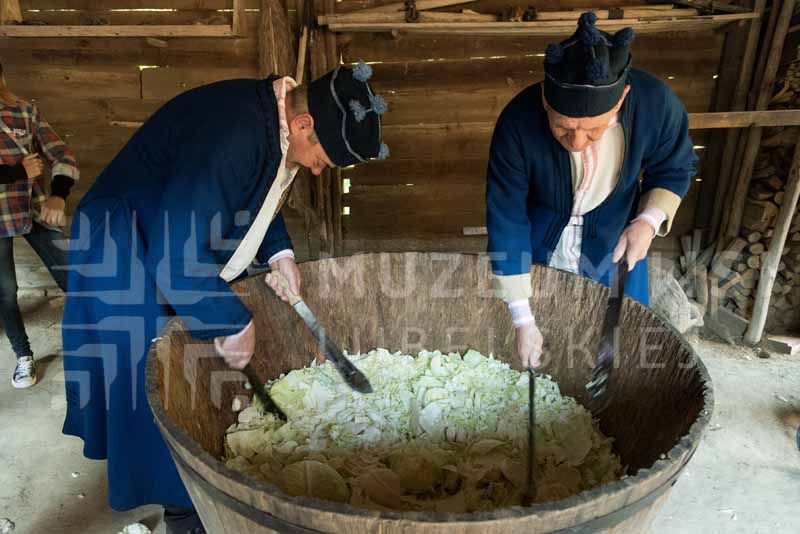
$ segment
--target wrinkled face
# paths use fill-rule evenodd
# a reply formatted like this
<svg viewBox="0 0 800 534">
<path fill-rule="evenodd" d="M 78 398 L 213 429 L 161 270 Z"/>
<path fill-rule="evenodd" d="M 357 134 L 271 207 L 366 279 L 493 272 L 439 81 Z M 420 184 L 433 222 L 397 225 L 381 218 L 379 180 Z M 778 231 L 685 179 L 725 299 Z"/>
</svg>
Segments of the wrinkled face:
<svg viewBox="0 0 800 534">
<path fill-rule="evenodd" d="M 314 132 L 314 121 L 310 114 L 304 113 L 293 117 L 289 122 L 289 147 L 287 153 L 287 162 L 308 168 L 314 175 L 318 175 L 326 168 L 334 168 L 335 166 L 328 156 Z"/>
<path fill-rule="evenodd" d="M 546 110 L 551 131 L 554 136 L 565 149 L 571 152 L 580 152 L 596 141 L 600 140 L 605 132 L 609 127 L 613 118 L 619 111 L 630 88 L 629 84 L 624 90 L 623 94 L 616 106 L 608 112 L 599 116 L 576 118 L 565 116 L 553 110 L 548 104 L 543 94 L 543 102 Z"/>
</svg>

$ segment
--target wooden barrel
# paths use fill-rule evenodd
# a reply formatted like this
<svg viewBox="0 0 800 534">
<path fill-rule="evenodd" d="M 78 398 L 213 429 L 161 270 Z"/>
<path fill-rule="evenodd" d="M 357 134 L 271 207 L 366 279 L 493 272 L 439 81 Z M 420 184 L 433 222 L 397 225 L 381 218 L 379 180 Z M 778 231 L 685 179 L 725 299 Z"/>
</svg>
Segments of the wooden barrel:
<svg viewBox="0 0 800 534">
<path fill-rule="evenodd" d="M 210 344 L 188 337 L 180 320 L 172 320 L 151 350 L 147 368 L 148 397 L 156 419 L 191 496 L 210 534 L 274 532 L 319 533 L 434 533 L 631 532 L 645 532 L 699 443 L 714 404 L 708 372 L 685 340 L 649 310 L 633 301 L 625 300 L 619 342 L 620 352 L 610 391 L 610 404 L 600 420 L 602 430 L 613 438 L 628 475 L 625 479 L 558 501 L 481 513 L 453 514 L 367 511 L 342 504 L 286 495 L 275 486 L 255 480 L 227 468 L 222 461 L 224 432 L 236 419 L 230 408 L 234 395 L 246 393 L 241 373 L 227 369 Z M 505 304 L 492 296 L 488 260 L 483 257 L 456 254 L 386 253 L 329 259 L 301 264 L 303 295 L 331 334 L 346 350 L 363 352 L 379 347 L 411 353 L 420 349 L 448 351 L 472 348 L 512 362 L 514 333 Z M 581 399 L 592 368 L 608 289 L 598 283 L 554 269 L 533 267 L 534 311 L 546 341 L 543 371 L 556 379 L 565 394 Z M 266 287 L 261 276 L 234 283 L 235 290 L 253 313 L 258 339 L 253 364 L 266 380 L 310 363 L 316 345 L 298 317 Z"/>
</svg>

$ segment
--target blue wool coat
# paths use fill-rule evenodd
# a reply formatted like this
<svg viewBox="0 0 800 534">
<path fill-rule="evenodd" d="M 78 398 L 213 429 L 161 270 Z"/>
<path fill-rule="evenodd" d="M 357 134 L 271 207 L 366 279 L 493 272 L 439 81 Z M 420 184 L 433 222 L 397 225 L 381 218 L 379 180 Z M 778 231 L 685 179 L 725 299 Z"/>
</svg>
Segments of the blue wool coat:
<svg viewBox="0 0 800 534">
<path fill-rule="evenodd" d="M 528 272 L 532 262 L 547 265 L 572 212 L 574 196 L 569 154 L 552 135 L 541 97 L 542 84 L 536 84 L 524 90 L 507 105 L 497 121 L 491 144 L 487 183 L 487 205 L 488 251 L 492 256 L 492 267 L 495 274 L 514 275 Z M 608 285 L 613 274 L 611 256 L 623 230 L 637 214 L 641 195 L 655 188 L 666 189 L 682 197 L 687 193 L 697 160 L 688 131 L 688 116 L 680 100 L 663 82 L 645 72 L 632 69 L 629 74 L 630 91 L 620 111 L 620 120 L 625 135 L 625 154 L 617 186 L 606 200 L 584 216 L 582 251 L 580 274 Z M 647 264 L 642 260 L 628 277 L 626 293 L 644 304 L 648 304 Z"/>
<path fill-rule="evenodd" d="M 195 338 L 206 339 L 236 333 L 250 321 L 251 313 L 217 274 L 232 255 L 261 207 L 281 161 L 277 104 L 270 80 L 231 80 L 208 85 L 180 95 L 163 106 L 137 132 L 101 174 L 77 207 L 71 230 L 68 288 L 62 331 L 68 408 L 63 433 L 83 438 L 85 457 L 108 460 L 110 505 L 121 511 L 149 503 L 190 507 L 191 502 L 160 435 L 147 402 L 144 375 L 146 355 L 151 342 L 172 316 L 181 315 Z M 263 241 L 256 259 L 264 263 L 273 253 L 291 246 L 283 219 L 278 215 Z"/>
</svg>

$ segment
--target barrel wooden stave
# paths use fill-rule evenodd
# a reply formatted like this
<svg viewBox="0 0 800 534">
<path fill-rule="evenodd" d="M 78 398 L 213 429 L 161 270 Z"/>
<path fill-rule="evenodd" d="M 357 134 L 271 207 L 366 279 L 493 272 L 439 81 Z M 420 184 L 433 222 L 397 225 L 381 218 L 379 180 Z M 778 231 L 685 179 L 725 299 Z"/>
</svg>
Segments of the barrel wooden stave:
<svg viewBox="0 0 800 534">
<path fill-rule="evenodd" d="M 623 310 L 625 327 L 620 337 L 622 366 L 615 371 L 611 407 L 600 421 L 604 431 L 617 439 L 616 449 L 629 469 L 629 478 L 559 502 L 493 512 L 448 516 L 420 513 L 378 513 L 322 501 L 285 496 L 276 488 L 227 469 L 221 461 L 223 432 L 236 418 L 229 408 L 234 395 L 243 393 L 244 375 L 226 368 L 208 343 L 190 339 L 179 320 L 172 321 L 154 346 L 148 364 L 148 393 L 157 421 L 179 464 L 183 463 L 182 476 L 210 532 L 267 532 L 272 530 L 243 517 L 247 530 L 230 517 L 241 515 L 213 499 L 221 493 L 259 513 L 312 531 L 349 533 L 380 532 L 477 533 L 492 529 L 502 532 L 530 532 L 583 531 L 581 525 L 630 506 L 670 484 L 695 450 L 714 404 L 707 373 L 684 339 L 636 302 L 626 301 Z M 508 361 L 513 352 L 513 328 L 503 303 L 491 296 L 489 263 L 478 256 L 406 253 L 402 254 L 373 254 L 302 263 L 304 297 L 334 338 L 352 352 L 382 347 L 409 352 L 421 348 L 447 350 L 473 348 Z M 555 355 L 541 369 L 555 377 L 565 394 L 581 397 L 591 370 L 591 353 L 585 347 L 596 347 L 608 288 L 564 272 L 534 266 L 532 273 L 535 290 L 534 311 L 547 340 L 546 353 Z M 236 283 L 234 289 L 253 312 L 259 341 L 253 363 L 265 379 L 308 364 L 316 345 L 300 320 L 268 290 L 259 276 Z M 668 489 L 645 508 L 603 530 L 609 532 L 644 532 L 668 494 Z M 647 346 L 659 342 L 662 351 L 647 355 Z"/>
</svg>

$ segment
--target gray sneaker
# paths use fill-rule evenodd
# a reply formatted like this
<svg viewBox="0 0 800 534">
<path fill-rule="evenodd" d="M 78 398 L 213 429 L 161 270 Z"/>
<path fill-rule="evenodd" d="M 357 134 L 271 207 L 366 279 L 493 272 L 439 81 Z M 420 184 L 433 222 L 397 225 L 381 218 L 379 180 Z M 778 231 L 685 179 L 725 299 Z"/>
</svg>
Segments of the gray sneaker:
<svg viewBox="0 0 800 534">
<path fill-rule="evenodd" d="M 17 359 L 17 364 L 12 379 L 12 383 L 13 387 L 19 389 L 28 388 L 34 385 L 37 381 L 35 363 L 33 356 L 25 356 Z"/>
</svg>

